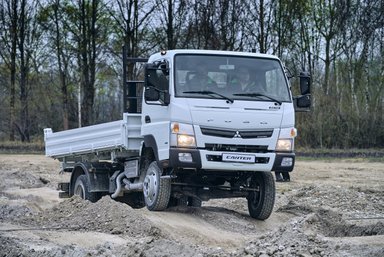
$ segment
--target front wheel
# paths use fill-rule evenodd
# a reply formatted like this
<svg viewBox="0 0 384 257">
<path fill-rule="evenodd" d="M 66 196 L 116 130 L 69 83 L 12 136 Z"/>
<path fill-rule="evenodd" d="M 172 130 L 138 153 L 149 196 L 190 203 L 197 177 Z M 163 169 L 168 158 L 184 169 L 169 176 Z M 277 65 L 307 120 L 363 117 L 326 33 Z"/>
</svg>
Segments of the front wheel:
<svg viewBox="0 0 384 257">
<path fill-rule="evenodd" d="M 249 187 L 252 189 L 259 189 L 256 191 L 251 191 L 247 197 L 248 203 L 248 208 L 250 216 L 256 219 L 263 220 L 267 219 L 271 214 L 273 210 L 275 199 L 275 182 L 272 173 L 268 172 L 258 172 L 251 176 Z"/>
<path fill-rule="evenodd" d="M 168 178 L 161 178 L 161 170 L 158 166 L 156 161 L 153 161 L 148 167 L 146 173 L 143 184 L 143 191 L 145 203 L 148 209 L 152 211 L 160 211 L 166 209 L 168 205 L 170 199 L 171 191 L 171 180 Z"/>
</svg>

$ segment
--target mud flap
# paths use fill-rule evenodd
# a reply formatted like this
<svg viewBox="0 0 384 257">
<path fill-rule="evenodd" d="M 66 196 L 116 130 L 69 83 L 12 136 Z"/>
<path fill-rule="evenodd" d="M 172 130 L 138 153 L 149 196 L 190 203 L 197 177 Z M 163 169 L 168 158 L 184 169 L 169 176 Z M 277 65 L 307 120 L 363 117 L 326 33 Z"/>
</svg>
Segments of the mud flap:
<svg viewBox="0 0 384 257">
<path fill-rule="evenodd" d="M 59 192 L 59 198 L 68 198 L 70 197 L 69 192 L 69 183 L 67 183 L 61 182 L 63 183 L 58 183 L 58 190 L 62 192 Z"/>
</svg>

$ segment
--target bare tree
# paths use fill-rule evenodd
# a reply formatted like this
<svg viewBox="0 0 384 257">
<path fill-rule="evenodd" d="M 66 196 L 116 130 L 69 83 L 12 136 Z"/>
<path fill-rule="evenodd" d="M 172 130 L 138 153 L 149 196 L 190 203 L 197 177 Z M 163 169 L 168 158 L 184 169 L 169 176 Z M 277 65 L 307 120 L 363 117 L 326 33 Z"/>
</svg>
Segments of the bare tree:
<svg viewBox="0 0 384 257">
<path fill-rule="evenodd" d="M 110 8 L 110 13 L 114 20 L 116 24 L 117 30 L 115 33 L 121 38 L 124 46 L 125 46 L 129 56 L 133 57 L 137 57 L 141 55 L 141 51 L 140 46 L 143 35 L 147 32 L 148 28 L 148 22 L 151 16 L 154 11 L 156 6 L 146 1 L 132 0 L 116 0 L 117 10 L 113 8 Z M 128 75 L 133 77 L 133 71 L 134 67 L 133 64 L 128 64 Z M 121 44 L 117 50 L 119 58 L 121 55 Z M 156 44 L 150 42 L 151 48 Z M 133 79 L 131 77 L 127 79 Z"/>
<path fill-rule="evenodd" d="M 1 40 L 3 43 L 0 50 L 1 57 L 6 64 L 10 72 L 9 77 L 9 90 L 10 94 L 9 109 L 9 140 L 14 142 L 15 138 L 15 131 L 16 109 L 15 105 L 16 99 L 16 61 L 17 47 L 18 27 L 19 13 L 18 11 L 19 7 L 17 0 L 5 1 L 7 0 L 2 0 L 0 12 L 1 12 L 1 20 L 0 24 L 1 28 Z"/>
<path fill-rule="evenodd" d="M 249 12 L 244 16 L 248 17 L 247 21 L 245 25 L 248 36 L 248 41 L 250 45 L 250 48 L 255 49 L 261 53 L 267 53 L 268 50 L 270 50 L 272 37 L 273 15 L 273 8 L 272 1 L 260 0 L 256 1 L 252 1 L 246 4 L 246 10 Z"/>
<path fill-rule="evenodd" d="M 196 0 L 196 1 L 188 3 L 191 11 L 187 16 L 186 21 L 187 22 L 185 32 L 181 35 L 185 43 L 181 45 L 190 48 L 215 49 L 228 50 L 233 50 L 241 48 L 243 36 L 243 25 L 242 21 L 244 6 L 242 5 L 242 1 L 236 0 L 224 1 L 226 0 Z"/>
<path fill-rule="evenodd" d="M 46 6 L 45 6 L 43 11 L 40 15 L 40 23 L 43 27 L 45 31 L 48 31 L 48 37 L 49 41 L 54 53 L 57 60 L 57 66 L 59 75 L 59 79 L 61 91 L 62 106 L 63 118 L 62 116 L 63 124 L 63 129 L 66 130 L 69 128 L 69 103 L 70 99 L 68 87 L 70 74 L 69 73 L 69 56 L 67 52 L 69 51 L 68 46 L 68 26 L 67 21 L 65 17 L 65 8 L 63 5 L 62 0 L 54 0 Z"/>
<path fill-rule="evenodd" d="M 312 5 L 313 17 L 315 26 L 318 32 L 323 37 L 325 45 L 324 53 L 325 57 L 321 59 L 324 61 L 325 67 L 323 90 L 325 94 L 329 93 L 330 72 L 332 63 L 338 55 L 341 48 L 339 39 L 345 25 L 347 15 L 349 14 L 350 2 L 349 0 L 337 1 L 330 0 L 326 1 L 322 0 L 315 0 Z"/>
<path fill-rule="evenodd" d="M 95 94 L 96 73 L 97 65 L 97 61 L 100 53 L 103 48 L 103 44 L 107 38 L 106 32 L 108 28 L 108 24 L 102 24 L 102 17 L 106 14 L 104 10 L 105 6 L 101 0 L 80 0 L 75 2 L 76 4 L 67 2 L 65 7 L 66 11 L 66 17 L 71 35 L 71 39 L 74 43 L 72 49 L 77 59 L 77 63 L 79 71 L 79 81 L 82 95 L 81 102 L 81 122 L 80 126 L 85 126 L 93 123 L 93 109 Z"/>
<path fill-rule="evenodd" d="M 35 13 L 37 8 L 31 5 L 27 5 L 27 1 L 21 0 L 20 5 L 19 28 L 18 44 L 18 48 L 20 56 L 20 80 L 19 84 L 20 88 L 20 102 L 21 106 L 20 115 L 20 121 L 14 124 L 18 130 L 21 137 L 21 141 L 30 141 L 30 136 L 29 129 L 30 131 L 29 102 L 29 98 L 30 84 L 28 83 L 31 63 L 32 53 L 35 49 L 33 46 L 33 41 L 36 40 L 36 24 L 34 20 Z M 35 0 L 34 2 L 30 2 L 30 4 L 36 4 Z"/>
<path fill-rule="evenodd" d="M 2 35 L 2 39 L 5 45 L 0 54 L 7 64 L 10 70 L 10 119 L 9 123 L 10 137 L 11 141 L 15 140 L 15 129 L 18 130 L 21 141 L 30 141 L 30 135 L 29 92 L 30 90 L 29 77 L 32 55 L 36 49 L 34 44 L 39 38 L 39 34 L 36 21 L 37 1 L 28 1 L 23 0 L 19 1 L 5 1 L 1 2 L 2 5 L 1 18 L 4 29 Z M 19 119 L 16 118 L 16 93 L 19 92 L 20 109 L 19 110 Z"/>
<path fill-rule="evenodd" d="M 187 14 L 188 14 L 188 9 L 190 2 L 183 0 L 168 0 L 165 2 L 160 0 L 156 0 L 157 10 L 159 14 L 158 18 L 159 18 L 162 26 L 161 30 L 165 32 L 166 38 L 164 37 L 162 33 L 159 33 L 159 38 L 156 40 L 160 43 L 161 47 L 165 47 L 167 49 L 174 49 L 186 43 L 183 37 L 183 32 L 185 31 Z M 164 46 L 164 40 L 167 43 Z"/>
</svg>

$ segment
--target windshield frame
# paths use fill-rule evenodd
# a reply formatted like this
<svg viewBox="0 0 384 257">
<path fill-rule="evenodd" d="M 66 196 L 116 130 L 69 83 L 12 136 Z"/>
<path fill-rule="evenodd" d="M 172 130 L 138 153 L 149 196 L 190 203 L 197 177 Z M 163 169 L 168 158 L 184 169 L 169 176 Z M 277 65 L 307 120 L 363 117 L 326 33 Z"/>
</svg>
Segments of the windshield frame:
<svg viewBox="0 0 384 257">
<path fill-rule="evenodd" d="M 226 73 L 226 88 L 222 87 L 224 91 L 218 91 L 210 89 L 198 89 L 197 91 L 203 90 L 209 90 L 235 100 L 265 102 L 274 102 L 271 99 L 259 97 L 251 97 L 236 95 L 236 93 L 243 93 L 236 91 L 228 91 L 230 77 L 237 75 L 238 70 L 243 63 L 248 64 L 248 67 L 253 67 L 253 71 L 263 74 L 262 78 L 262 82 L 265 87 L 275 84 L 266 81 L 268 80 L 266 73 L 268 71 L 274 71 L 276 74 L 274 79 L 278 81 L 274 87 L 278 88 L 282 95 L 271 94 L 275 91 L 267 92 L 260 92 L 264 94 L 269 94 L 270 97 L 276 99 L 281 102 L 292 102 L 292 96 L 288 80 L 285 73 L 281 62 L 278 58 L 258 57 L 254 56 L 214 54 L 188 53 L 178 53 L 174 55 L 173 76 L 173 82 L 174 97 L 179 98 L 193 98 L 206 99 L 223 100 L 219 98 L 210 96 L 209 94 L 183 94 L 183 92 L 196 91 L 186 88 L 188 73 L 193 71 L 184 68 L 197 68 L 205 64 L 202 62 L 198 62 L 199 65 L 194 65 L 178 57 L 191 57 L 192 61 L 195 57 L 206 59 L 211 57 L 216 59 L 210 59 L 214 62 L 221 63 L 219 59 L 223 59 L 222 65 L 216 65 L 215 69 L 210 70 L 208 74 L 216 75 L 220 75 L 219 72 Z M 269 65 L 274 69 L 267 70 L 262 64 L 264 63 Z M 183 77 L 178 72 L 187 72 L 184 76 L 184 81 L 177 76 Z M 228 64 L 229 65 L 225 65 L 225 58 Z M 214 88 L 220 89 L 220 85 Z M 222 83 L 219 78 L 218 83 Z M 221 70 L 221 66 L 225 67 Z M 277 85 L 282 83 L 285 85 Z"/>
</svg>

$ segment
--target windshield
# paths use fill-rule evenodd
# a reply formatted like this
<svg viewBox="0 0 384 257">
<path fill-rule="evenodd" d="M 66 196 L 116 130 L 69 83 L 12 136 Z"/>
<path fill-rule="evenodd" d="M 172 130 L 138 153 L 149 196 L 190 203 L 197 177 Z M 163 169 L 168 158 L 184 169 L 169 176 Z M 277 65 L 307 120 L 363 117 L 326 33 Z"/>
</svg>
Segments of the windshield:
<svg viewBox="0 0 384 257">
<path fill-rule="evenodd" d="M 270 101 L 287 102 L 291 101 L 288 86 L 281 66 L 278 60 L 263 58 L 233 56 L 203 55 L 196 54 L 192 55 L 183 54 L 175 55 L 175 97 L 200 98 L 208 98 L 257 101 Z M 208 94 L 207 92 L 214 92 Z"/>
</svg>

